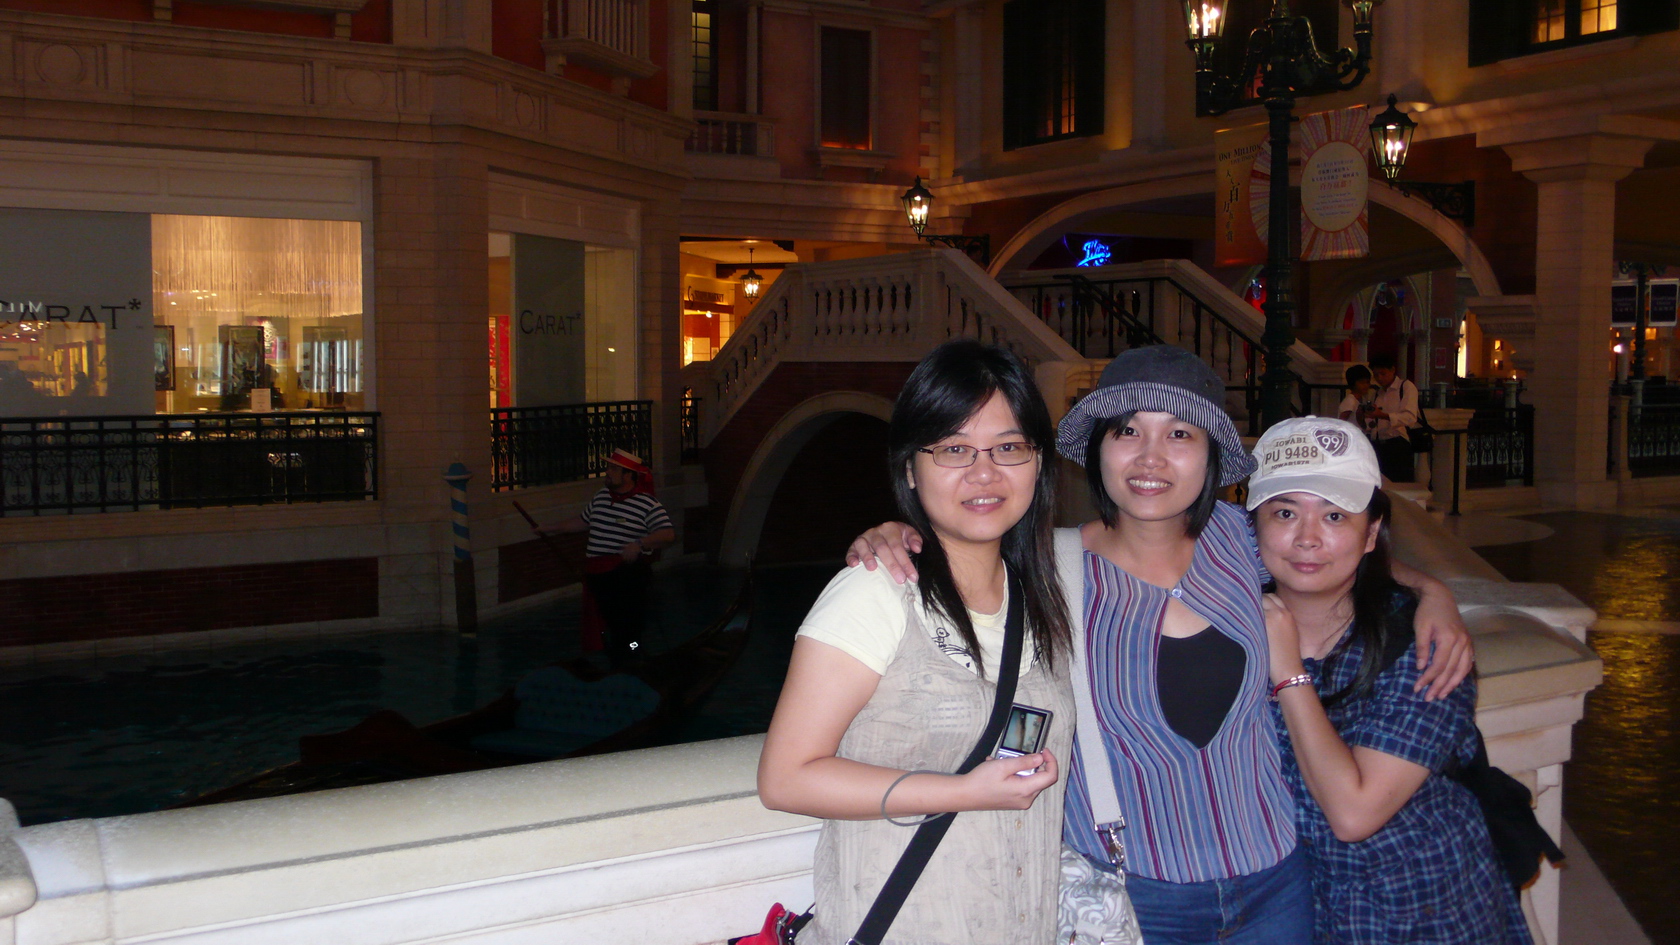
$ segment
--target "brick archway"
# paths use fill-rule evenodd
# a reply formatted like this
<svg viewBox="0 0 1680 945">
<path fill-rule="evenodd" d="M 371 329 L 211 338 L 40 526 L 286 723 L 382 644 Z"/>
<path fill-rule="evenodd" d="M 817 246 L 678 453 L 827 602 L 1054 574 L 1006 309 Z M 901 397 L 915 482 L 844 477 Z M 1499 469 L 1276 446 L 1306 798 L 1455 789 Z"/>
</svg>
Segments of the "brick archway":
<svg viewBox="0 0 1680 945">
<path fill-rule="evenodd" d="M 803 401 L 783 415 L 765 434 L 742 470 L 731 497 L 719 547 L 719 561 L 726 565 L 743 566 L 758 543 L 776 488 L 796 456 L 813 437 L 832 421 L 846 414 L 861 414 L 885 421 L 890 421 L 893 401 L 877 393 L 843 390 L 822 393 Z"/>
</svg>

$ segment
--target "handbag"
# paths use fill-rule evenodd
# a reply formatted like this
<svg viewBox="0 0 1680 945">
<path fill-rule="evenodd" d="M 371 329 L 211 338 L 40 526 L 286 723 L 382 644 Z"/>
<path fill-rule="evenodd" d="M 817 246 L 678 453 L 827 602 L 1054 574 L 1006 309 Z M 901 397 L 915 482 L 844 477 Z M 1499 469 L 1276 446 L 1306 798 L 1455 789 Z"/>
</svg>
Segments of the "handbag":
<svg viewBox="0 0 1680 945">
<path fill-rule="evenodd" d="M 914 886 L 955 819 L 955 811 L 933 816 L 921 822 L 848 945 L 880 945 Z M 1009 605 L 1005 620 L 1005 636 L 993 706 L 986 725 L 976 744 L 954 774 L 967 774 L 990 756 L 1002 735 L 1018 683 L 1024 633 L 1024 610 L 1020 580 L 1012 569 L 1008 573 Z M 792 945 L 799 930 L 812 919 L 813 910 L 795 916 L 778 903 L 772 907 L 759 933 L 729 940 L 730 945 Z"/>
<path fill-rule="evenodd" d="M 1515 891 L 1519 893 L 1538 879 L 1542 857 L 1554 866 L 1561 864 L 1566 857 L 1538 820 L 1533 808 L 1532 796 L 1527 787 L 1502 769 L 1491 766 L 1480 730 L 1476 729 L 1476 755 L 1466 764 L 1451 764 L 1442 773 L 1466 788 L 1477 800 L 1499 864 Z"/>
<path fill-rule="evenodd" d="M 1108 851 L 1112 872 L 1096 868 L 1086 857 L 1064 844 L 1061 859 L 1061 884 L 1058 897 L 1058 942 L 1070 945 L 1142 945 L 1142 934 L 1124 885 L 1124 848 L 1119 834 L 1125 826 L 1111 769 L 1106 764 L 1107 755 L 1094 705 L 1087 662 L 1085 615 L 1083 600 L 1084 551 L 1078 527 L 1055 530 L 1055 555 L 1064 593 L 1068 594 L 1071 640 L 1070 661 L 1076 716 L 1075 736 L 1095 825 Z"/>
</svg>

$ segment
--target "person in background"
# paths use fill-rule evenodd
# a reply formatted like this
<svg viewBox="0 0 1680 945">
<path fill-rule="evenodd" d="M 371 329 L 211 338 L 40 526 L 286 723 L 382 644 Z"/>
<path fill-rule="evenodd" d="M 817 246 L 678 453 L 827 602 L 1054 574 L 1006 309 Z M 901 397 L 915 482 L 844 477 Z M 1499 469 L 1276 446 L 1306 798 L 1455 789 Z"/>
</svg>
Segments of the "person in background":
<svg viewBox="0 0 1680 945">
<path fill-rule="evenodd" d="M 1375 451 L 1350 423 L 1307 417 L 1283 421 L 1263 434 L 1254 451 L 1260 467 L 1251 477 L 1249 499 L 1262 561 L 1277 586 L 1265 601 L 1273 716 L 1279 732 L 1284 776 L 1296 801 L 1296 833 L 1314 854 L 1315 941 L 1320 945 L 1530 945 L 1530 936 L 1519 902 L 1497 859 L 1478 800 L 1444 770 L 1469 763 L 1478 751 L 1473 678 L 1438 701 L 1427 701 L 1414 691 L 1418 675 L 1413 620 L 1418 598 L 1393 577 L 1388 535 L 1391 500 L 1382 490 Z"/>
<path fill-rule="evenodd" d="M 583 644 L 585 651 L 603 649 L 615 670 L 637 655 L 645 621 L 645 604 L 653 554 L 675 542 L 675 530 L 667 511 L 654 495 L 651 470 L 636 453 L 616 448 L 606 462 L 606 483 L 577 516 L 556 525 L 537 528 L 540 534 L 588 533 L 584 571 Z"/>
<path fill-rule="evenodd" d="M 1359 413 L 1371 400 L 1371 369 L 1361 364 L 1347 369 L 1347 394 L 1336 407 L 1336 416 L 1358 427 L 1365 427 Z"/>
<path fill-rule="evenodd" d="M 1409 435 L 1411 428 L 1417 425 L 1419 416 L 1419 397 L 1416 385 L 1397 376 L 1397 360 L 1390 354 L 1379 354 L 1370 359 L 1369 364 L 1373 377 L 1375 393 L 1372 406 L 1366 415 L 1376 420 L 1375 437 L 1376 451 L 1382 474 L 1394 482 L 1414 482 L 1414 456 Z"/>
</svg>

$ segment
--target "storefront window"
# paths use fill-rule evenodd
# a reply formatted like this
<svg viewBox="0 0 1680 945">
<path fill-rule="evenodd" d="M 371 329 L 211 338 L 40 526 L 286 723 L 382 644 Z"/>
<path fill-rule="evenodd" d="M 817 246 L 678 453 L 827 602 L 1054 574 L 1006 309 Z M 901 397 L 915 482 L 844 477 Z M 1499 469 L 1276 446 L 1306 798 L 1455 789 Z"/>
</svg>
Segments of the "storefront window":
<svg viewBox="0 0 1680 945">
<path fill-rule="evenodd" d="M 153 301 L 153 378 L 159 412 L 364 408 L 364 336 L 361 226 L 359 222 L 167 215 L 152 216 Z"/>
</svg>

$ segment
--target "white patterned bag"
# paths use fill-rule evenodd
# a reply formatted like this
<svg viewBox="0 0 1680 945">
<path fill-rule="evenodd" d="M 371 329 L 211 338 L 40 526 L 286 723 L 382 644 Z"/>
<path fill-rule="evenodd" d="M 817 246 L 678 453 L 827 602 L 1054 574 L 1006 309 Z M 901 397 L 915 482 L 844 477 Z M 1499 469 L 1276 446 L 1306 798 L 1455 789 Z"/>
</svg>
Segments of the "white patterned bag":
<svg viewBox="0 0 1680 945">
<path fill-rule="evenodd" d="M 1086 663 L 1083 588 L 1083 548 L 1078 528 L 1056 529 L 1055 545 L 1060 581 L 1069 598 L 1071 641 L 1070 661 L 1076 712 L 1076 738 L 1095 825 L 1117 866 L 1125 864 L 1120 832 L 1125 826 L 1114 781 L 1106 763 L 1107 752 L 1102 742 L 1093 699 L 1087 680 L 1091 679 Z M 1143 945 L 1143 939 L 1126 890 L 1123 870 L 1105 872 L 1064 843 L 1062 847 L 1058 918 L 1058 945 Z M 1102 759 L 1096 766 L 1101 775 L 1092 772 L 1092 759 Z"/>
<path fill-rule="evenodd" d="M 1059 896 L 1057 945 L 1144 945 L 1136 917 L 1126 892 L 1123 873 L 1110 873 L 1097 869 L 1082 855 L 1064 843 L 1061 850 L 1061 878 Z"/>
</svg>

